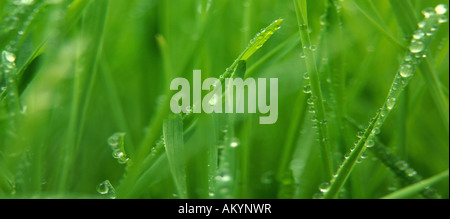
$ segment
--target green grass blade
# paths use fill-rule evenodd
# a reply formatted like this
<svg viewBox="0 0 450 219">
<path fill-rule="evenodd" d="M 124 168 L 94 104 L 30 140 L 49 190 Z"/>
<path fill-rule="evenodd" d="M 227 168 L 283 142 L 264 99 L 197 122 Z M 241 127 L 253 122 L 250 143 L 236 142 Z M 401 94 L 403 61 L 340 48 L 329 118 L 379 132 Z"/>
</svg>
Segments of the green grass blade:
<svg viewBox="0 0 450 219">
<path fill-rule="evenodd" d="M 432 97 L 443 120 L 443 124 L 448 132 L 449 130 L 449 105 L 448 98 L 446 97 L 436 72 L 430 63 L 429 58 L 428 58 L 420 65 L 420 69 L 425 80 L 427 84 Z M 412 36 L 414 32 L 417 28 L 418 19 L 414 11 L 414 9 L 411 5 L 410 1 L 404 1 L 390 0 L 391 5 L 396 16 L 400 26 L 406 36 Z M 430 10 L 435 10 L 430 8 L 428 8 L 423 11 Z M 442 14 L 441 17 L 446 15 Z"/>
<path fill-rule="evenodd" d="M 379 112 L 371 121 L 369 125 L 364 132 L 364 134 L 358 142 L 354 149 L 352 149 L 350 155 L 345 160 L 339 169 L 336 175 L 334 176 L 329 185 L 321 185 L 321 189 L 324 194 L 323 198 L 328 199 L 335 199 L 344 185 L 357 162 L 363 152 L 369 147 L 373 146 L 372 132 L 376 126 L 377 120 L 381 117 Z"/>
<path fill-rule="evenodd" d="M 401 159 L 388 148 L 385 144 L 380 141 L 378 137 L 375 139 L 376 143 L 374 147 L 369 150 L 371 152 L 392 172 L 406 185 L 411 185 L 420 182 L 423 178 L 416 170 L 412 168 L 410 164 L 405 161 Z M 421 194 L 428 199 L 438 199 L 442 197 L 441 195 L 437 193 L 434 189 L 430 188 L 426 188 Z M 352 119 L 347 117 L 346 120 L 350 125 L 356 128 L 359 128 L 359 125 Z"/>
<path fill-rule="evenodd" d="M 402 189 L 386 196 L 382 197 L 382 199 L 401 199 L 408 198 L 419 193 L 434 184 L 446 179 L 448 180 L 449 176 L 449 170 L 447 170 L 437 175 L 430 178 L 417 183 Z"/>
<path fill-rule="evenodd" d="M 307 17 L 304 13 L 307 9 L 301 7 L 306 5 L 306 1 L 302 0 L 294 0 L 299 28 L 300 35 L 303 46 L 303 53 L 305 54 L 305 58 L 308 74 L 309 72 L 310 83 L 309 87 L 306 92 L 311 93 L 313 101 L 313 105 L 315 109 L 315 114 L 317 118 L 317 121 L 319 140 L 321 147 L 325 173 L 326 178 L 330 178 L 334 170 L 332 158 L 330 150 L 328 143 L 328 138 L 326 121 L 327 121 L 325 112 L 324 101 L 322 94 L 319 75 L 317 69 L 315 56 L 313 51 L 310 37 L 308 27 L 307 20 L 304 18 Z"/>
<path fill-rule="evenodd" d="M 339 2 L 334 0 L 326 0 L 326 8 L 323 38 L 323 48 L 321 49 L 325 54 L 327 62 L 327 66 L 331 81 L 330 96 L 332 100 L 331 104 L 336 116 L 331 119 L 335 125 L 329 127 L 334 127 L 334 129 L 330 129 L 330 134 L 332 130 L 335 132 L 336 140 L 331 142 L 331 145 L 335 144 L 334 148 L 337 148 L 341 154 L 345 154 L 345 145 L 349 143 L 347 136 L 347 131 L 344 122 L 344 118 L 347 112 L 346 105 L 346 86 L 345 59 L 346 56 L 344 46 L 344 36 L 342 22 L 341 6 Z"/>
<path fill-rule="evenodd" d="M 389 93 L 383 106 L 379 111 L 374 120 L 372 120 L 369 126 L 365 131 L 363 136 L 358 142 L 355 148 L 346 159 L 331 182 L 329 187 L 323 190 L 324 194 L 324 198 L 336 198 L 347 179 L 360 156 L 366 147 L 372 147 L 374 144 L 374 137 L 378 134 L 386 119 L 397 103 L 400 95 L 409 83 L 414 75 L 416 69 L 422 61 L 428 47 L 432 40 L 432 36 L 424 34 L 420 39 L 412 39 L 410 49 L 407 53 L 395 77 Z M 420 29 L 416 32 L 428 32 L 438 27 L 440 23 L 437 14 L 432 14 L 424 20 Z"/>
<path fill-rule="evenodd" d="M 249 45 L 242 55 L 240 56 L 239 60 L 246 60 L 249 58 L 267 42 L 276 31 L 280 29 L 280 26 L 283 21 L 283 19 L 278 19 L 271 24 L 266 28 L 259 33 L 251 40 Z"/>
<path fill-rule="evenodd" d="M 353 0 L 354 5 L 358 8 L 363 15 L 373 24 L 374 24 L 381 33 L 395 45 L 399 48 L 405 48 L 405 46 L 399 41 L 396 38 L 390 31 L 387 27 L 387 26 L 382 19 L 381 16 L 374 6 L 372 2 L 373 1 L 359 0 Z"/>
<path fill-rule="evenodd" d="M 187 190 L 186 175 L 186 165 L 184 148 L 183 135 L 183 122 L 181 116 L 175 115 L 167 119 L 164 123 L 164 138 L 166 151 L 170 167 L 177 189 L 179 197 L 186 200 L 188 194 Z"/>
</svg>

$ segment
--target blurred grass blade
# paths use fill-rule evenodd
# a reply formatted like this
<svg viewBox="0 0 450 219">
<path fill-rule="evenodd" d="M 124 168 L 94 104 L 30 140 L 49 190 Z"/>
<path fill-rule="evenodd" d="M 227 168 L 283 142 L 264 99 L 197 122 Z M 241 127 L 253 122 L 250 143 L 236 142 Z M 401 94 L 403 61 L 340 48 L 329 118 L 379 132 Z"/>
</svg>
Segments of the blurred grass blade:
<svg viewBox="0 0 450 219">
<path fill-rule="evenodd" d="M 178 194 L 181 199 L 186 199 L 187 195 L 186 170 L 185 171 L 186 166 L 184 146 L 183 137 L 183 122 L 181 116 L 177 115 L 171 115 L 164 123 L 164 138 L 166 151 L 170 167 L 175 184 L 177 188 Z"/>
<path fill-rule="evenodd" d="M 382 199 L 403 199 L 408 198 L 419 193 L 434 184 L 446 179 L 448 180 L 449 176 L 449 170 L 447 170 L 437 175 L 425 180 L 404 188 L 400 190 L 388 195 L 383 197 Z"/>
<path fill-rule="evenodd" d="M 399 48 L 405 48 L 405 46 L 400 42 L 395 37 L 388 28 L 378 11 L 376 9 L 371 0 L 353 0 L 354 5 L 359 9 L 361 13 L 381 31 L 385 36 Z M 396 1 L 399 2 L 403 2 L 401 1 Z"/>
<path fill-rule="evenodd" d="M 331 145 L 335 144 L 334 148 L 337 148 L 341 154 L 345 153 L 345 144 L 350 143 L 346 139 L 347 135 L 346 128 L 344 124 L 344 118 L 346 114 L 346 87 L 345 61 L 344 36 L 342 22 L 341 6 L 338 0 L 326 0 L 326 4 L 325 23 L 323 36 L 324 40 L 324 48 L 323 48 L 328 65 L 329 73 L 331 81 L 331 96 L 333 109 L 337 115 L 331 120 L 334 120 L 334 130 L 336 138 L 336 141 L 331 143 Z"/>
</svg>

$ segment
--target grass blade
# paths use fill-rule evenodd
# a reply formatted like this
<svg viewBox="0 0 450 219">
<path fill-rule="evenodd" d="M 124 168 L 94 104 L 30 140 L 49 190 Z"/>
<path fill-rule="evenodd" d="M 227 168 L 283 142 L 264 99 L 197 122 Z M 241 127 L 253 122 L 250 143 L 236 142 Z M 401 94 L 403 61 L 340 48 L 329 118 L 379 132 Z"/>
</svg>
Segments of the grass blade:
<svg viewBox="0 0 450 219">
<path fill-rule="evenodd" d="M 164 134 L 165 146 L 168 159 L 173 178 L 180 198 L 185 199 L 187 198 L 187 194 L 186 171 L 185 169 L 186 165 L 184 148 L 183 135 L 183 122 L 181 116 L 177 115 L 173 115 L 168 118 L 164 123 Z"/>
<path fill-rule="evenodd" d="M 406 87 L 414 75 L 416 69 L 422 61 L 428 47 L 432 40 L 432 35 L 423 34 L 419 39 L 412 39 L 410 49 L 407 53 L 395 77 L 392 85 L 383 107 L 379 111 L 376 117 L 371 122 L 369 126 L 365 131 L 364 134 L 358 142 L 355 148 L 346 159 L 331 182 L 329 187 L 327 186 L 323 189 L 321 189 L 326 199 L 333 198 L 331 199 L 337 198 L 340 191 L 350 174 L 361 154 L 368 147 L 373 147 L 374 143 L 374 137 L 381 132 L 380 130 L 388 116 L 397 103 L 400 95 Z M 438 14 L 434 13 L 427 17 L 423 22 L 420 28 L 416 33 L 427 33 L 434 29 L 434 32 L 440 23 Z"/>
<path fill-rule="evenodd" d="M 449 170 L 447 170 L 439 174 L 428 179 L 424 180 L 412 185 L 407 187 L 388 195 L 383 197 L 382 199 L 402 199 L 410 197 L 424 190 L 429 187 L 438 182 L 449 178 Z"/>
<path fill-rule="evenodd" d="M 353 0 L 354 5 L 355 5 L 366 18 L 380 30 L 382 34 L 386 36 L 391 42 L 399 48 L 405 48 L 405 47 L 401 42 L 397 40 L 387 27 L 387 26 L 382 19 L 381 16 L 376 9 L 373 4 L 372 1 L 360 0 Z M 401 1 L 396 1 L 399 2 Z"/>
<path fill-rule="evenodd" d="M 327 178 L 331 177 L 334 170 L 332 158 L 329 147 L 328 143 L 328 139 L 325 110 L 324 105 L 324 100 L 322 94 L 319 75 L 317 69 L 315 56 L 313 51 L 308 28 L 307 20 L 305 19 L 307 16 L 304 12 L 308 9 L 302 8 L 306 6 L 306 0 L 294 0 L 297 17 L 301 39 L 303 46 L 303 51 L 305 55 L 305 59 L 307 68 L 309 75 L 310 81 L 310 85 L 307 85 L 305 93 L 311 93 L 311 97 L 315 111 L 315 116 L 317 117 L 317 121 L 319 140 L 321 147 L 322 152 L 322 156 L 326 177 Z"/>
<path fill-rule="evenodd" d="M 433 99 L 442 118 L 443 118 L 443 123 L 448 133 L 449 129 L 449 105 L 448 98 L 446 97 L 436 72 L 430 63 L 429 58 L 420 65 L 420 69 L 425 80 L 427 84 Z M 396 16 L 400 26 L 406 36 L 412 36 L 417 27 L 418 19 L 410 2 L 411 1 L 404 1 L 390 0 L 391 5 Z M 424 15 L 428 11 L 435 13 L 433 8 L 428 8 L 423 11 Z M 442 14 L 438 14 L 438 16 L 444 16 L 448 9 Z M 434 34 L 431 32 L 426 32 L 429 34 Z M 441 5 L 439 6 L 448 7 Z"/>
</svg>

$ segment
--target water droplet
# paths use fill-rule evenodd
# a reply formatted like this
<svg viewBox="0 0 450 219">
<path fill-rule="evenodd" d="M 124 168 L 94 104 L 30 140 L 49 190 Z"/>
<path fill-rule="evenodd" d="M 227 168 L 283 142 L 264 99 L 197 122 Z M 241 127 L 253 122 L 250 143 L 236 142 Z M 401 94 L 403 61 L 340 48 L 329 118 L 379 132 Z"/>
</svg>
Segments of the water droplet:
<svg viewBox="0 0 450 219">
<path fill-rule="evenodd" d="M 112 155 L 114 158 L 119 159 L 117 158 L 122 158 L 124 155 L 124 153 L 119 150 L 115 150 Z"/>
<path fill-rule="evenodd" d="M 448 17 L 445 15 L 439 15 L 438 20 L 438 21 L 440 24 L 448 22 Z"/>
<path fill-rule="evenodd" d="M 369 139 L 368 141 L 367 139 L 366 146 L 368 148 L 370 148 L 374 146 L 375 145 L 375 141 L 373 139 Z"/>
<path fill-rule="evenodd" d="M 16 58 L 15 54 L 5 50 L 3 51 L 2 52 L 2 59 L 3 61 L 12 63 L 15 62 Z"/>
<path fill-rule="evenodd" d="M 109 137 L 107 141 L 109 145 L 113 147 L 118 146 L 121 141 L 125 137 L 125 133 L 117 133 L 113 134 L 113 135 Z"/>
<path fill-rule="evenodd" d="M 386 103 L 386 107 L 390 110 L 391 110 L 393 109 L 395 105 L 397 100 L 395 99 L 397 98 L 392 97 L 388 99 Z"/>
<path fill-rule="evenodd" d="M 310 79 L 310 75 L 309 72 L 305 72 L 303 76 L 303 77 L 305 80 L 309 80 Z"/>
<path fill-rule="evenodd" d="M 326 25 L 326 21 L 327 17 L 326 14 L 324 14 L 320 16 L 320 25 L 325 26 Z"/>
<path fill-rule="evenodd" d="M 405 58 L 405 62 L 411 62 L 413 59 L 413 55 L 412 57 L 409 53 Z"/>
<path fill-rule="evenodd" d="M 423 30 L 420 29 L 416 31 L 413 36 L 415 38 L 413 39 L 420 40 L 423 36 L 424 38 L 425 34 Z"/>
<path fill-rule="evenodd" d="M 106 180 L 104 181 L 98 185 L 96 189 L 99 194 L 104 195 L 108 195 L 110 199 L 115 199 L 116 197 L 116 192 L 114 188 L 111 184 L 109 180 Z"/>
<path fill-rule="evenodd" d="M 408 176 L 411 177 L 415 176 L 417 173 L 414 169 L 410 168 L 409 168 L 405 171 Z"/>
<path fill-rule="evenodd" d="M 230 175 L 225 175 L 221 177 L 221 181 L 223 182 L 227 182 L 231 181 L 231 179 Z"/>
<path fill-rule="evenodd" d="M 404 161 L 399 161 L 397 162 L 396 162 L 395 166 L 399 169 L 403 171 L 407 169 L 409 167 L 407 163 Z"/>
<path fill-rule="evenodd" d="M 305 59 L 306 58 L 306 54 L 305 56 L 304 52 L 301 52 L 300 54 L 300 58 L 303 59 Z"/>
<path fill-rule="evenodd" d="M 230 144 L 231 147 L 233 148 L 237 148 L 240 144 L 239 139 L 235 138 L 234 137 Z"/>
<path fill-rule="evenodd" d="M 211 192 L 207 195 L 209 195 L 209 197 L 214 197 L 215 195 L 215 193 Z"/>
<path fill-rule="evenodd" d="M 448 10 L 448 6 L 445 4 L 440 4 L 436 6 L 435 10 L 436 14 L 441 15 L 445 14 L 445 12 L 446 14 Z"/>
<path fill-rule="evenodd" d="M 368 157 L 368 153 L 367 152 L 363 152 L 360 157 L 362 159 L 366 159 Z"/>
<path fill-rule="evenodd" d="M 425 18 L 429 18 L 430 17 L 436 13 L 435 9 L 434 9 L 430 7 L 425 9 L 422 11 L 422 15 L 423 14 Z"/>
<path fill-rule="evenodd" d="M 304 87 L 304 91 L 303 89 L 304 93 L 310 94 L 308 93 L 311 93 L 311 86 L 309 85 L 305 85 Z"/>
<path fill-rule="evenodd" d="M 17 0 L 13 2 L 15 3 L 13 4 L 18 5 L 32 5 L 34 2 L 34 0 Z"/>
<path fill-rule="evenodd" d="M 313 199 L 323 199 L 324 198 L 324 194 L 322 193 L 317 193 L 313 195 Z"/>
<path fill-rule="evenodd" d="M 400 70 L 400 74 L 403 78 L 407 78 L 412 76 L 413 74 L 413 66 L 409 65 L 411 64 L 405 64 L 407 65 L 402 65 Z"/>
<path fill-rule="evenodd" d="M 326 182 L 319 185 L 319 190 L 323 193 L 324 193 L 328 192 L 330 188 L 330 183 L 328 182 Z"/>
<path fill-rule="evenodd" d="M 308 112 L 312 114 L 315 114 L 315 109 L 314 105 L 308 105 Z"/>
<path fill-rule="evenodd" d="M 411 45 L 410 47 L 410 51 L 415 54 L 423 51 L 425 47 L 424 43 L 421 41 L 414 40 Z"/>
<path fill-rule="evenodd" d="M 363 131 L 359 131 L 357 134 L 358 139 L 359 138 L 362 138 L 364 136 L 365 132 Z"/>
<path fill-rule="evenodd" d="M 307 29 L 307 25 L 305 24 L 300 24 L 299 26 L 300 30 L 303 30 Z"/>
</svg>

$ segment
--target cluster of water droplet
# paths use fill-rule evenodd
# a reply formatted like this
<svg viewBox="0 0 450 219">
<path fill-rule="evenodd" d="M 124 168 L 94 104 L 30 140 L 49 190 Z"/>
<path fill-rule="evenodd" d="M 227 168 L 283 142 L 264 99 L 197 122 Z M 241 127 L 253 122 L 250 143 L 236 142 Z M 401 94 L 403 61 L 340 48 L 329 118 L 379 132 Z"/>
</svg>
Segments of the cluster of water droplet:
<svg viewBox="0 0 450 219">
<path fill-rule="evenodd" d="M 380 118 L 375 127 L 376 128 L 380 128 L 390 111 L 394 109 L 400 94 L 415 74 L 415 70 L 418 66 L 427 56 L 427 51 L 426 49 L 430 42 L 439 25 L 448 21 L 446 14 L 448 10 L 447 5 L 441 4 L 433 8 L 428 8 L 422 11 L 425 19 L 418 24 L 418 28 L 413 35 L 409 48 L 401 64 L 398 72 L 395 77 L 390 91 L 384 106 L 380 110 Z"/>
<path fill-rule="evenodd" d="M 278 19 L 268 26 L 267 28 L 263 29 L 250 41 L 249 46 L 250 49 L 243 55 L 242 60 L 246 60 L 255 52 L 263 46 L 266 42 L 276 31 L 280 29 L 280 26 L 283 21 L 283 19 Z"/>
<path fill-rule="evenodd" d="M 384 105 L 378 112 L 378 116 L 371 119 L 369 127 L 364 131 L 360 131 L 358 134 L 358 139 L 355 143 L 355 147 L 351 148 L 351 153 L 345 155 L 345 160 L 349 159 L 352 153 L 358 153 L 359 158 L 358 158 L 357 163 L 366 158 L 367 158 L 366 149 L 374 147 L 375 143 L 375 137 L 380 134 L 380 130 L 389 112 L 393 110 L 397 102 L 397 99 L 401 92 L 407 85 L 409 81 L 414 74 L 415 69 L 426 56 L 426 47 L 430 42 L 434 32 L 436 31 L 439 25 L 448 21 L 446 14 L 448 10 L 446 5 L 441 4 L 434 8 L 426 8 L 423 12 L 425 19 L 418 24 L 418 30 L 414 33 L 409 50 L 402 63 L 398 73 L 395 78 L 392 87 Z M 417 172 L 408 166 L 405 161 L 400 161 L 395 165 L 407 176 L 412 178 L 417 177 Z M 320 193 L 316 194 L 314 198 L 322 198 L 330 189 L 330 183 L 326 182 L 319 186 Z M 355 151 L 359 145 L 364 140 L 365 145 L 357 151 Z M 369 128 L 372 127 L 371 131 Z"/>
<path fill-rule="evenodd" d="M 20 106 L 17 88 L 17 81 L 16 52 L 25 32 L 44 4 L 41 3 L 34 5 L 34 0 L 14 0 L 5 5 L 9 12 L 0 24 L 0 35 L 11 36 L 11 40 L 5 45 L 5 49 L 1 51 L 0 76 L 0 98 L 6 94 L 9 98 L 8 105 L 10 116 L 13 117 L 20 113 L 24 114 L 26 108 Z"/>
<path fill-rule="evenodd" d="M 99 194 L 103 195 L 107 195 L 109 199 L 115 199 L 117 197 L 116 192 L 114 188 L 110 182 L 109 180 L 106 180 L 104 181 L 98 185 L 96 189 Z"/>
<path fill-rule="evenodd" d="M 126 153 L 125 154 L 124 143 L 125 133 L 116 133 L 114 134 L 108 138 L 108 143 L 110 146 L 113 152 L 112 153 L 113 158 L 115 158 L 120 164 L 124 164 L 128 163 L 129 159 Z"/>
<path fill-rule="evenodd" d="M 6 50 L 2 50 L 1 55 L 0 72 L 2 72 L 1 76 L 4 81 L 0 84 L 1 86 L 1 93 L 6 93 L 10 99 L 9 98 L 8 104 L 9 112 L 11 117 L 16 116 L 20 111 L 20 105 L 19 101 L 16 80 L 17 80 L 16 75 L 17 70 L 16 63 L 16 55 L 12 52 Z"/>
</svg>

